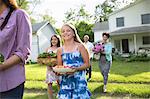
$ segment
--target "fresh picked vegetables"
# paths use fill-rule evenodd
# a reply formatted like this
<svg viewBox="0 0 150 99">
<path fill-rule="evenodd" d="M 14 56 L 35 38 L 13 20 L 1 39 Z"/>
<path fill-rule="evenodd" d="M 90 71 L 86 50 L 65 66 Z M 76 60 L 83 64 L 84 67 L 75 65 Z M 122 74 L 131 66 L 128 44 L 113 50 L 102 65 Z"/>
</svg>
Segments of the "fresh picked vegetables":
<svg viewBox="0 0 150 99">
<path fill-rule="evenodd" d="M 0 56 L 0 64 L 4 62 L 4 57 L 1 53 Z"/>
<path fill-rule="evenodd" d="M 104 45 L 101 43 L 97 43 L 92 50 L 95 54 L 97 54 L 104 51 Z"/>
<path fill-rule="evenodd" d="M 53 66 L 57 65 L 57 54 L 55 53 L 42 53 L 41 55 L 40 53 L 37 60 L 39 64 L 43 64 L 49 66 Z"/>
</svg>

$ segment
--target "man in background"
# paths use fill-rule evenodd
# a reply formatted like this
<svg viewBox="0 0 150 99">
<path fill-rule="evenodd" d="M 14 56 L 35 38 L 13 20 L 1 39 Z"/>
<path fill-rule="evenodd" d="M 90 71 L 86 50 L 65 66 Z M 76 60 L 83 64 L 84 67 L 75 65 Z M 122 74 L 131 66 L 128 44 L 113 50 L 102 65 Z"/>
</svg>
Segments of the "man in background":
<svg viewBox="0 0 150 99">
<path fill-rule="evenodd" d="M 88 75 L 89 73 L 89 76 L 87 80 L 88 82 L 91 78 L 92 72 L 92 68 L 91 64 L 93 57 L 93 51 L 92 50 L 94 46 L 93 45 L 89 40 L 89 36 L 87 35 L 85 35 L 84 38 L 84 44 L 88 51 L 90 58 L 90 69 L 89 67 L 86 71 L 88 72 L 86 74 Z"/>
</svg>

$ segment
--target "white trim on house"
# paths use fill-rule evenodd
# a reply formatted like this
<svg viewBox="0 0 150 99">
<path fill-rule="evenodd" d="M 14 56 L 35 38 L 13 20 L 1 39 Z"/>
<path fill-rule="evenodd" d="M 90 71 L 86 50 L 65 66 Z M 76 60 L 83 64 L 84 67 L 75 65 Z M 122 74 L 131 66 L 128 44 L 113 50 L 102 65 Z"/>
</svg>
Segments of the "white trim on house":
<svg viewBox="0 0 150 99">
<path fill-rule="evenodd" d="M 135 33 L 134 35 L 134 47 L 136 53 L 137 51 L 137 38 Z"/>
</svg>

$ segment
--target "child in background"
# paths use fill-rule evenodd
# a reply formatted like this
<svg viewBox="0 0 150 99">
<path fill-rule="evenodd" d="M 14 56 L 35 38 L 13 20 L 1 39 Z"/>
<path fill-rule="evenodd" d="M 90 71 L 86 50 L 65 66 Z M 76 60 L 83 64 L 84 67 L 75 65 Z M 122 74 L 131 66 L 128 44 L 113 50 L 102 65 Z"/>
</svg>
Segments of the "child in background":
<svg viewBox="0 0 150 99">
<path fill-rule="evenodd" d="M 86 75 L 86 71 L 85 70 L 90 67 L 89 61 L 89 57 L 88 53 L 86 49 L 82 43 L 77 33 L 76 29 L 73 25 L 69 24 L 66 24 L 62 26 L 61 30 L 62 34 L 61 34 L 63 41 L 64 39 L 64 43 L 63 47 L 60 47 L 57 52 L 57 57 L 58 65 L 68 66 L 69 67 L 73 68 L 74 72 L 63 74 L 65 75 L 62 75 L 60 83 L 60 90 L 58 94 L 58 99 L 90 99 L 90 97 L 91 93 L 89 91 L 87 87 Z"/>
<path fill-rule="evenodd" d="M 52 67 L 48 66 L 47 66 L 46 81 L 46 82 L 48 85 L 48 98 L 51 99 L 53 98 L 53 94 L 52 85 L 54 81 L 57 81 L 57 85 L 59 90 L 59 76 L 55 75 L 55 74 L 52 69 Z M 59 48 L 60 46 L 60 38 L 56 35 L 54 35 L 52 36 L 50 42 L 51 40 L 51 43 L 50 48 L 49 46 L 46 50 L 47 53 L 57 53 L 58 46 Z"/>
</svg>

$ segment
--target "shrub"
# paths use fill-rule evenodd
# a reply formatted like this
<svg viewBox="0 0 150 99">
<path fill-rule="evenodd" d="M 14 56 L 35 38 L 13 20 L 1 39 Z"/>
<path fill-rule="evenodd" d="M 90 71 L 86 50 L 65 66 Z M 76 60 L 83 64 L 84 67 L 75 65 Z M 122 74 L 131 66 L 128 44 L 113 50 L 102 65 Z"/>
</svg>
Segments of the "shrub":
<svg viewBox="0 0 150 99">
<path fill-rule="evenodd" d="M 4 62 L 4 57 L 1 53 L 0 56 L 0 63 Z"/>
</svg>

